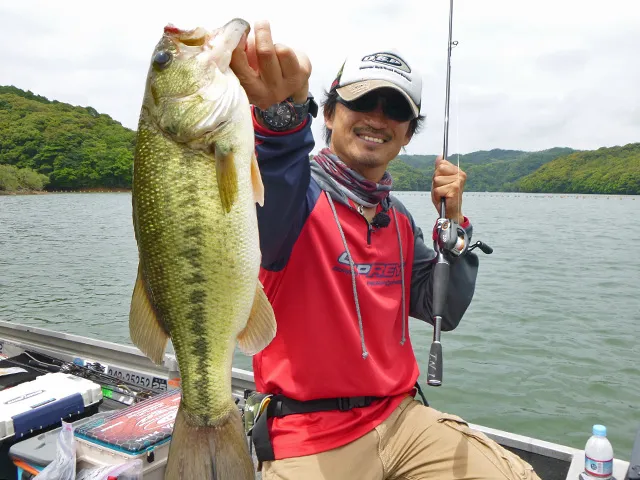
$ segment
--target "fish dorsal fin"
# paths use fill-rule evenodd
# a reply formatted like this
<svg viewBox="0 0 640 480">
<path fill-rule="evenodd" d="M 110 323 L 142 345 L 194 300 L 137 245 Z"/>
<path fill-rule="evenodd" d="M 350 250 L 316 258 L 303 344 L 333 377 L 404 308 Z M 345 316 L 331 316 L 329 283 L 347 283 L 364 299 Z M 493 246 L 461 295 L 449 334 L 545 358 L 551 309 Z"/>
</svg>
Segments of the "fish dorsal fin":
<svg viewBox="0 0 640 480">
<path fill-rule="evenodd" d="M 251 175 L 254 197 L 254 201 L 262 207 L 264 204 L 264 187 L 261 176 L 255 153 L 252 155 L 251 170 Z"/>
<path fill-rule="evenodd" d="M 238 346 L 246 355 L 254 355 L 266 347 L 272 340 L 275 336 L 277 330 L 275 316 L 273 309 L 266 295 L 263 290 L 262 284 L 258 282 L 253 304 L 249 318 L 245 327 L 238 336 Z"/>
<path fill-rule="evenodd" d="M 216 171 L 220 198 L 225 212 L 229 213 L 238 196 L 238 181 L 233 151 L 220 148 L 216 145 L 215 150 Z"/>
<path fill-rule="evenodd" d="M 130 335 L 133 342 L 142 352 L 158 365 L 162 364 L 166 347 L 168 342 L 169 336 L 157 315 L 157 312 L 149 296 L 141 265 L 139 264 L 137 277 L 132 297 L 129 321 Z"/>
</svg>

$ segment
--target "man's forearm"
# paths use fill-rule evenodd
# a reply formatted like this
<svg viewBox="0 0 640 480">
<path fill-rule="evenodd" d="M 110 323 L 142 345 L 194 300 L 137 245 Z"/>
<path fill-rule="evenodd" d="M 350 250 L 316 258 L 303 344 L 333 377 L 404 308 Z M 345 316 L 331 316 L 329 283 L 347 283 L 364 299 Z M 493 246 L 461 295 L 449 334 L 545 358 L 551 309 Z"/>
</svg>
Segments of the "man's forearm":
<svg viewBox="0 0 640 480">
<path fill-rule="evenodd" d="M 315 145 L 310 127 L 311 120 L 309 117 L 304 124 L 290 132 L 273 133 L 258 124 L 254 124 L 257 157 L 265 192 L 264 206 L 257 208 L 258 222 L 262 255 L 262 263 L 265 268 L 279 268 L 287 259 L 298 232 L 293 230 L 301 228 L 306 214 L 306 195 L 310 179 L 309 154 Z"/>
</svg>

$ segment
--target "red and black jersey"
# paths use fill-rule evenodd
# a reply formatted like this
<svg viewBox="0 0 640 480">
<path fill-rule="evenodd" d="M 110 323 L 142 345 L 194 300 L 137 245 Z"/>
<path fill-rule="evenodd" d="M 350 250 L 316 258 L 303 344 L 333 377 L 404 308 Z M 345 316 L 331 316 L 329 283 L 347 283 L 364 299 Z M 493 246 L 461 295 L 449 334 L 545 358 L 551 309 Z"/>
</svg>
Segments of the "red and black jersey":
<svg viewBox="0 0 640 480">
<path fill-rule="evenodd" d="M 257 391 L 287 396 L 302 401 L 325 398 L 364 396 L 386 397 L 369 406 L 352 410 L 299 414 L 269 420 L 269 429 L 276 459 L 313 454 L 343 445 L 362 436 L 381 423 L 414 388 L 419 372 L 408 329 L 409 315 L 431 323 L 432 272 L 436 253 L 425 244 L 422 232 L 402 203 L 392 194 L 377 207 L 377 212 L 385 212 L 389 218 L 387 226 L 372 226 L 357 210 L 352 202 L 317 179 L 311 172 L 309 154 L 314 146 L 310 118 L 294 131 L 281 134 L 267 131 L 254 121 L 257 156 L 265 189 L 264 207 L 258 207 L 262 261 L 260 279 L 275 312 L 277 333 L 273 341 L 252 360 Z M 448 295 L 442 329 L 451 330 L 457 326 L 473 297 L 478 265 L 477 255 L 470 253 L 451 261 Z M 471 238 L 472 227 L 466 218 L 463 226 Z M 405 304 L 402 308 L 403 284 Z"/>
</svg>

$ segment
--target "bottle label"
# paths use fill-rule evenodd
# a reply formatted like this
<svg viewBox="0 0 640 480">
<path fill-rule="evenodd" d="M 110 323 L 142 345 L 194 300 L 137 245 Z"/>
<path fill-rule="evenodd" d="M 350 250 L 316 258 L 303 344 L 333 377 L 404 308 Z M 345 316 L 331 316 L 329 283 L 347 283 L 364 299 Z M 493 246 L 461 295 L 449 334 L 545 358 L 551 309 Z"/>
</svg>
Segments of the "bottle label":
<svg viewBox="0 0 640 480">
<path fill-rule="evenodd" d="M 608 478 L 612 475 L 613 467 L 613 460 L 604 461 L 600 461 L 592 459 L 585 455 L 585 471 L 590 475 L 596 477 Z"/>
</svg>

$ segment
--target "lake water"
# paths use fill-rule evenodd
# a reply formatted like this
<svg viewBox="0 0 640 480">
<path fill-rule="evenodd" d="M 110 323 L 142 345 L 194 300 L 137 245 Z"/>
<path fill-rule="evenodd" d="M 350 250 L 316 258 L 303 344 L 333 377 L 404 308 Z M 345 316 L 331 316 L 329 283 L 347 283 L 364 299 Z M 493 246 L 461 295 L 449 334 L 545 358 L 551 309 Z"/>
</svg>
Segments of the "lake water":
<svg viewBox="0 0 640 480">
<path fill-rule="evenodd" d="M 633 242 L 640 237 L 640 197 L 495 193 L 465 193 L 463 211 L 474 223 L 474 236 L 495 248 L 492 256 L 478 252 L 481 262 L 475 298 L 457 330 L 443 333 L 444 371 L 443 387 L 426 387 L 426 366 L 433 328 L 413 319 L 410 330 L 423 374 L 421 380 L 432 407 L 462 416 L 471 422 L 583 449 L 594 423 L 606 424 L 616 457 L 627 459 L 640 420 L 640 257 Z M 0 319 L 128 344 L 128 306 L 137 270 L 137 253 L 131 219 L 131 195 L 127 193 L 0 196 Z M 430 231 L 437 216 L 427 193 L 398 192 L 424 231 Z M 250 360 L 238 353 L 234 366 L 250 369 Z"/>
</svg>

